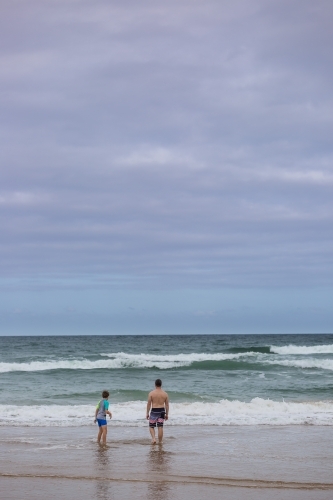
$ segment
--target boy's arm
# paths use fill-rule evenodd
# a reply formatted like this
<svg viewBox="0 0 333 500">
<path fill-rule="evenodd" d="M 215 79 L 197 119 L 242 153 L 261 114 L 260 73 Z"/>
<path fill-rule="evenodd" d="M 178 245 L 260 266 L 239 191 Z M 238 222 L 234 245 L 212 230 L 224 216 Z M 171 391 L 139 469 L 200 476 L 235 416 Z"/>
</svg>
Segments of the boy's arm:
<svg viewBox="0 0 333 500">
<path fill-rule="evenodd" d="M 99 408 L 99 403 L 96 407 L 95 413 L 95 417 L 94 421 L 96 424 L 97 419 L 97 415 Z"/>
<path fill-rule="evenodd" d="M 109 402 L 107 402 L 107 408 L 105 408 L 105 413 L 109 415 L 111 420 L 112 417 L 112 414 L 109 410 Z"/>
<path fill-rule="evenodd" d="M 149 419 L 149 414 L 152 403 L 152 400 L 151 393 L 149 393 L 148 398 L 146 413 L 146 418 Z"/>
<path fill-rule="evenodd" d="M 166 412 L 165 419 L 166 420 L 168 420 L 169 408 L 169 401 L 168 394 L 166 394 L 165 407 Z"/>
</svg>

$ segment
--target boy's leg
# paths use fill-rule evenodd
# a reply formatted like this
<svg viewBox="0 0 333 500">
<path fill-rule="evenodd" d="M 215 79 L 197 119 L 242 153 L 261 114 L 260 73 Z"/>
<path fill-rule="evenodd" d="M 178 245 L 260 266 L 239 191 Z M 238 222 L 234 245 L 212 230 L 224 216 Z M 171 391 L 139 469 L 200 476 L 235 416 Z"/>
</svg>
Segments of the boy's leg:
<svg viewBox="0 0 333 500">
<path fill-rule="evenodd" d="M 99 428 L 98 434 L 97 441 L 99 444 L 102 436 L 102 434 L 103 432 L 102 427 L 99 427 Z"/>
<path fill-rule="evenodd" d="M 107 425 L 105 425 L 101 427 L 103 435 L 102 439 L 103 443 L 104 446 L 106 444 L 107 430 Z"/>
</svg>

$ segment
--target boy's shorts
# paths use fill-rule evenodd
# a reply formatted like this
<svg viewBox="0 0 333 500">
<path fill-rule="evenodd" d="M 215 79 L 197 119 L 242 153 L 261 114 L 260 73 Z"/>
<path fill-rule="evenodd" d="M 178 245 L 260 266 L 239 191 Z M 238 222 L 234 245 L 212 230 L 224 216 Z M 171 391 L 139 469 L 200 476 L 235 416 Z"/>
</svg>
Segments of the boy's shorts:
<svg viewBox="0 0 333 500">
<path fill-rule="evenodd" d="M 165 408 L 153 408 L 151 411 L 149 421 L 149 427 L 152 428 L 159 427 L 163 427 L 164 422 L 165 418 Z"/>
<path fill-rule="evenodd" d="M 97 422 L 99 427 L 107 425 L 107 423 L 106 419 L 97 419 Z"/>
</svg>

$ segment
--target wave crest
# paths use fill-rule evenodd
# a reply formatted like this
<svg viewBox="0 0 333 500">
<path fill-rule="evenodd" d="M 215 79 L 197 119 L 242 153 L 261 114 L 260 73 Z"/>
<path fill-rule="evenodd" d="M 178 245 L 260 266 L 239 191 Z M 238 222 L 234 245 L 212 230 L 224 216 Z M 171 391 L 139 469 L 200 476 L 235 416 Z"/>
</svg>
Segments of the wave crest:
<svg viewBox="0 0 333 500">
<path fill-rule="evenodd" d="M 254 398 L 249 402 L 222 400 L 216 403 L 208 402 L 177 403 L 171 404 L 170 419 L 167 424 L 180 426 L 185 425 L 232 425 L 236 426 L 241 425 L 302 425 L 306 424 L 317 425 L 333 425 L 333 401 L 317 402 L 283 402 Z M 93 405 L 56 405 L 26 406 L 0 405 L 0 426 L 61 426 L 65 427 L 72 426 L 86 426 L 93 425 L 93 419 L 94 409 Z M 146 401 L 131 401 L 124 403 L 112 404 L 113 418 L 109 425 L 118 427 L 127 426 L 142 427 L 147 425 L 145 418 Z"/>
<path fill-rule="evenodd" d="M 131 354 L 120 352 L 118 353 L 101 353 L 100 355 L 110 359 L 105 359 L 92 361 L 87 359 L 47 360 L 49 361 L 33 361 L 29 363 L 0 363 L 0 373 L 16 371 L 25 371 L 29 372 L 36 371 L 42 371 L 63 369 L 70 370 L 114 369 L 131 368 L 150 368 L 167 369 L 190 366 L 195 362 L 214 361 L 235 360 L 242 357 L 256 355 L 250 352 L 235 354 L 218 353 L 214 354 L 204 353 L 176 354 L 169 355 L 137 354 Z"/>
<path fill-rule="evenodd" d="M 321 360 L 311 358 L 313 359 L 280 360 L 270 361 L 266 361 L 266 364 L 274 365 L 278 365 L 288 367 L 292 367 L 306 369 L 317 369 L 328 370 L 333 371 L 333 359 L 325 359 Z"/>
<path fill-rule="evenodd" d="M 270 352 L 277 354 L 286 355 L 294 355 L 301 354 L 305 355 L 316 354 L 333 354 L 333 344 L 324 345 L 304 346 L 300 346 L 291 344 L 286 346 L 270 346 Z"/>
</svg>

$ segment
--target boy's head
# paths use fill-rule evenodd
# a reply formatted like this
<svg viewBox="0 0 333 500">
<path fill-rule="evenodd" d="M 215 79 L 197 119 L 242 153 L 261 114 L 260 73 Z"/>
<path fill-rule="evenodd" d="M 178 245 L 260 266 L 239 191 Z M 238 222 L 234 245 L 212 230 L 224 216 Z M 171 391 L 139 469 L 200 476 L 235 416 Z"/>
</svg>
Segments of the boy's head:
<svg viewBox="0 0 333 500">
<path fill-rule="evenodd" d="M 155 382 L 155 386 L 160 388 L 162 386 L 162 382 L 161 379 L 156 379 Z"/>
<path fill-rule="evenodd" d="M 105 390 L 102 392 L 102 397 L 106 399 L 107 398 L 109 397 L 109 392 Z"/>
</svg>

